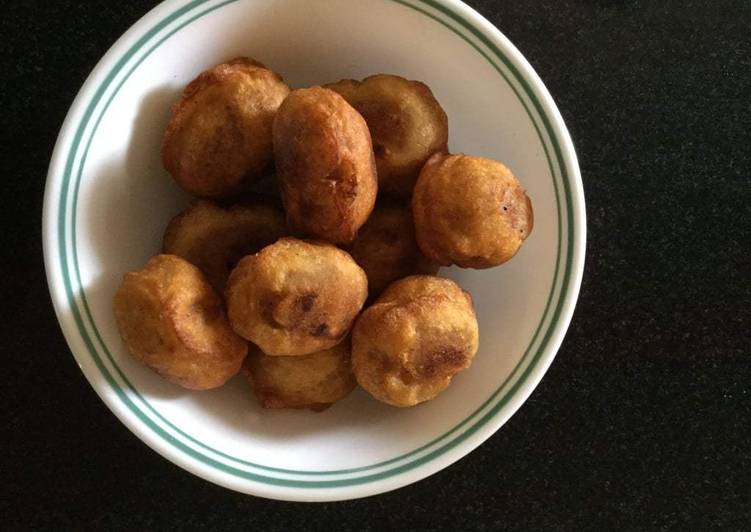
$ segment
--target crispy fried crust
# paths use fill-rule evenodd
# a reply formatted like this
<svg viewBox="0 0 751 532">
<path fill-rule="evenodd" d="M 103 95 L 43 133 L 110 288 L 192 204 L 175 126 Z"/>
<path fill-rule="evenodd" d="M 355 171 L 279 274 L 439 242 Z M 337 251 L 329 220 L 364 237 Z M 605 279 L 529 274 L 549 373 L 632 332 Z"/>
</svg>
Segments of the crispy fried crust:
<svg viewBox="0 0 751 532">
<path fill-rule="evenodd" d="M 427 85 L 394 75 L 379 74 L 365 78 L 362 82 L 354 80 L 344 80 L 324 86 L 339 93 L 364 117 L 371 133 L 377 168 L 379 188 L 382 192 L 401 198 L 409 198 L 420 170 L 429 157 L 435 153 L 448 151 L 448 120 L 446 114 Z"/>
<path fill-rule="evenodd" d="M 300 240 L 293 238 L 283 238 L 254 255 L 243 258 L 231 273 L 225 294 L 230 322 L 237 333 L 256 344 L 268 355 L 303 355 L 330 348 L 342 341 L 360 310 L 367 296 L 367 278 L 363 271 L 346 252 L 326 243 Z"/>
<path fill-rule="evenodd" d="M 419 275 L 405 278 L 390 285 L 377 301 L 359 316 L 352 333 L 352 358 L 353 370 L 358 383 L 378 400 L 399 407 L 411 406 L 434 398 L 447 387 L 455 374 L 470 366 L 478 347 L 478 327 L 471 296 L 450 280 L 432 276 Z"/>
<path fill-rule="evenodd" d="M 253 345 L 244 365 L 244 372 L 258 400 L 264 408 L 305 408 L 316 411 L 321 411 L 348 395 L 357 385 L 352 373 L 350 357 L 350 342 L 346 340 L 331 348 L 306 355 L 281 357 L 265 355 Z"/>
<path fill-rule="evenodd" d="M 290 90 L 280 76 L 252 59 L 237 58 L 202 73 L 187 86 L 180 101 L 173 107 L 173 114 L 165 133 L 162 148 L 163 165 L 182 188 L 196 197 L 222 198 L 242 193 L 252 181 L 262 176 L 273 162 L 272 125 L 276 111 Z"/>
<path fill-rule="evenodd" d="M 373 210 L 377 191 L 377 181 L 370 135 L 365 121 L 343 98 L 334 92 L 320 87 L 292 91 L 285 99 L 276 116 L 273 129 L 274 149 L 278 177 L 289 226 L 293 234 L 320 239 L 336 243 L 349 243 Z"/>
<path fill-rule="evenodd" d="M 487 268 L 506 262 L 514 256 L 533 228 L 533 212 L 531 203 L 523 188 L 508 168 L 493 160 L 459 154 L 455 155 L 436 154 L 424 166 L 415 188 L 412 203 L 417 241 L 420 248 L 427 257 L 445 266 L 453 264 L 470 268 Z"/>
<path fill-rule="evenodd" d="M 233 332 L 224 313 L 221 301 L 198 268 L 179 257 L 172 255 L 159 255 L 149 260 L 143 270 L 126 274 L 114 298 L 114 312 L 121 336 L 133 356 L 167 379 L 188 389 L 202 390 L 219 387 L 238 372 L 247 352 L 247 343 Z"/>
<path fill-rule="evenodd" d="M 412 214 L 409 208 L 386 204 L 379 204 L 364 226 L 360 230 L 357 237 L 348 249 L 353 258 L 364 270 L 368 278 L 369 299 L 375 299 L 391 282 L 416 273 L 435 274 L 440 267 L 425 257 L 416 244 Z"/>
<path fill-rule="evenodd" d="M 254 202 L 247 205 L 237 205 L 224 208 L 205 200 L 198 200 L 170 222 L 165 233 L 163 243 L 163 253 L 179 255 L 201 269 L 218 293 L 222 294 L 230 272 L 242 257 L 256 252 L 287 234 L 284 216 L 280 209 L 268 203 Z"/>
</svg>

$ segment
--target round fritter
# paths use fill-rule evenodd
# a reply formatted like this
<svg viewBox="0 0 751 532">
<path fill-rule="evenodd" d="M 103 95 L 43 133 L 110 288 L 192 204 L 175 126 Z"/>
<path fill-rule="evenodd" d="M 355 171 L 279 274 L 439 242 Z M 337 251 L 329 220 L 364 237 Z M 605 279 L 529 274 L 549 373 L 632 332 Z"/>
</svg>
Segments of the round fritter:
<svg viewBox="0 0 751 532">
<path fill-rule="evenodd" d="M 377 191 L 377 179 L 370 135 L 365 121 L 343 98 L 333 91 L 319 87 L 292 91 L 284 101 L 274 120 L 273 133 L 276 167 L 289 227 L 294 234 L 321 239 L 335 243 L 349 243 L 373 210 Z"/>
<path fill-rule="evenodd" d="M 231 273 L 225 293 L 230 322 L 237 333 L 256 344 L 268 355 L 303 355 L 330 348 L 342 341 L 360 310 L 367 296 L 367 279 L 365 273 L 346 252 L 326 243 L 300 240 L 293 238 L 283 238 L 254 255 L 243 258 Z"/>
<path fill-rule="evenodd" d="M 348 249 L 353 258 L 364 270 L 368 278 L 369 297 L 372 299 L 378 296 L 391 282 L 416 273 L 436 274 L 440 266 L 425 257 L 416 244 L 412 214 L 409 208 L 379 204 L 364 226 L 360 230 L 357 237 Z"/>
<path fill-rule="evenodd" d="M 419 275 L 405 278 L 390 285 L 377 301 L 360 315 L 352 331 L 352 361 L 354 374 L 359 384 L 378 400 L 396 406 L 411 406 L 434 398 L 447 387 L 454 375 L 470 366 L 478 347 L 478 325 L 470 295 L 449 279 Z"/>
<path fill-rule="evenodd" d="M 256 252 L 287 234 L 284 216 L 281 210 L 269 204 L 255 203 L 224 208 L 205 200 L 198 200 L 182 213 L 171 220 L 164 235 L 163 252 L 180 256 L 201 269 L 214 288 L 222 294 L 230 272 L 242 257 Z"/>
<path fill-rule="evenodd" d="M 253 346 L 244 364 L 244 371 L 258 400 L 264 408 L 305 408 L 317 411 L 323 410 L 347 395 L 357 386 L 351 368 L 349 340 L 345 340 L 332 348 L 301 356 L 268 356 Z"/>
<path fill-rule="evenodd" d="M 222 302 L 198 268 L 181 258 L 173 255 L 159 255 L 149 260 L 143 270 L 126 273 L 114 299 L 114 313 L 121 336 L 132 355 L 167 379 L 188 389 L 202 390 L 219 387 L 238 372 L 247 352 L 247 343 L 232 331 L 223 310 Z"/>
<path fill-rule="evenodd" d="M 412 193 L 418 174 L 428 158 L 435 153 L 447 151 L 448 133 L 448 122 L 446 114 L 427 85 L 394 75 L 379 74 L 366 78 L 362 81 L 344 80 L 326 86 L 342 95 L 364 118 L 371 133 L 377 168 L 379 190 L 397 197 L 408 198 Z"/>
<path fill-rule="evenodd" d="M 513 257 L 533 229 L 532 205 L 523 188 L 508 168 L 494 160 L 464 155 L 447 155 L 437 154 L 428 161 L 421 172 L 411 200 L 418 246 L 426 256 L 442 265 L 455 265 L 472 268 L 488 268 L 505 262 Z"/>
<path fill-rule="evenodd" d="M 264 174 L 273 162 L 272 127 L 274 114 L 290 90 L 281 77 L 254 60 L 246 58 L 237 58 L 202 73 L 186 87 L 181 99 L 175 106 L 163 140 L 162 157 L 164 166 L 182 188 L 195 196 L 218 198 L 235 195 L 245 190 L 250 182 Z"/>
</svg>

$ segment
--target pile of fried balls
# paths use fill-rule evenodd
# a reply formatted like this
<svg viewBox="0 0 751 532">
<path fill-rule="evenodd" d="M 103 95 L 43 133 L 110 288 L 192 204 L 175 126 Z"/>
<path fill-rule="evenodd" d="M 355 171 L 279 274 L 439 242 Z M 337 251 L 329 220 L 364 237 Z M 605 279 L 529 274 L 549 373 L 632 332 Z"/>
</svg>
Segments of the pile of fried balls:
<svg viewBox="0 0 751 532">
<path fill-rule="evenodd" d="M 533 228 L 531 201 L 514 175 L 501 163 L 485 158 L 448 153 L 448 119 L 426 84 L 386 74 L 291 91 L 279 75 L 250 58 L 237 58 L 202 73 L 186 87 L 166 129 L 161 152 L 164 166 L 180 187 L 197 198 L 191 206 L 171 220 L 164 235 L 162 251 L 138 271 L 126 273 L 114 297 L 114 313 L 121 336 L 131 354 L 166 379 L 191 390 L 218 388 L 242 370 L 262 407 L 322 410 L 349 394 L 358 385 L 379 401 L 404 408 L 432 399 L 446 389 L 455 375 L 470 366 L 478 347 L 478 325 L 471 296 L 452 280 L 436 276 L 439 266 L 489 268 L 511 260 Z"/>
</svg>

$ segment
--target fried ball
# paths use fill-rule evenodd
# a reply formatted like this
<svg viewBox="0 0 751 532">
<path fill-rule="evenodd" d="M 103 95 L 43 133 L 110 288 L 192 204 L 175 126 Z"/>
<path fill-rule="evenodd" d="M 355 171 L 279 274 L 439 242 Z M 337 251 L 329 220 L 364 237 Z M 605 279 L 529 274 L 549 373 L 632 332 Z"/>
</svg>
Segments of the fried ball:
<svg viewBox="0 0 751 532">
<path fill-rule="evenodd" d="M 507 261 L 515 255 L 533 228 L 533 213 L 531 203 L 524 190 L 510 170 L 500 163 L 489 159 L 464 155 L 447 155 L 437 154 L 428 161 L 420 174 L 412 200 L 413 214 L 418 245 L 426 256 L 444 266 L 455 264 L 459 266 L 479 269 L 492 267 Z"/>
<path fill-rule="evenodd" d="M 345 340 L 332 348 L 301 356 L 268 356 L 256 348 L 252 348 L 244 364 L 244 371 L 258 400 L 264 408 L 305 408 L 316 411 L 321 411 L 348 395 L 356 386 L 351 367 L 349 342 Z"/>
<path fill-rule="evenodd" d="M 455 374 L 469 367 L 478 347 L 478 327 L 471 296 L 450 279 L 419 275 L 405 278 L 390 285 L 378 300 L 360 315 L 352 332 L 352 358 L 353 370 L 358 383 L 375 398 L 389 404 L 402 407 L 411 406 L 434 398 L 447 387 Z"/>
<path fill-rule="evenodd" d="M 435 274 L 440 267 L 428 259 L 422 254 L 415 240 L 414 227 L 411 211 L 407 208 L 390 205 L 377 205 L 372 215 L 358 233 L 357 237 L 348 249 L 353 258 L 364 270 L 368 279 L 369 298 L 374 299 L 393 281 L 417 273 Z"/>
<path fill-rule="evenodd" d="M 377 180 L 370 135 L 365 121 L 343 98 L 333 91 L 319 87 L 294 91 L 285 99 L 276 116 L 273 129 L 275 159 L 282 197 L 287 214 L 288 225 L 294 234 L 340 243 L 351 242 L 372 211 L 377 193 Z"/>
<path fill-rule="evenodd" d="M 283 238 L 253 255 L 243 258 L 232 272 L 227 285 L 226 298 L 230 322 L 237 333 L 256 344 L 268 355 L 303 355 L 330 348 L 342 341 L 360 310 L 367 296 L 367 279 L 365 273 L 346 252 L 326 243 L 300 240 L 293 238 Z"/>
<path fill-rule="evenodd" d="M 272 205 L 257 202 L 224 208 L 205 200 L 198 200 L 182 213 L 171 220 L 164 235 L 163 253 L 179 255 L 201 269 L 213 287 L 222 294 L 230 272 L 242 257 L 256 252 L 286 235 L 286 226 L 283 213 Z"/>
<path fill-rule="evenodd" d="M 114 298 L 114 313 L 121 336 L 132 355 L 168 380 L 189 389 L 200 390 L 215 388 L 222 385 L 239 371 L 247 352 L 247 343 L 232 331 L 223 310 L 222 302 L 198 268 L 181 258 L 173 255 L 159 255 L 149 260 L 143 270 L 126 274 Z"/>
<path fill-rule="evenodd" d="M 354 80 L 344 80 L 326 86 L 342 95 L 365 119 L 371 133 L 377 168 L 379 190 L 397 197 L 408 198 L 411 194 L 420 170 L 429 157 L 435 153 L 447 151 L 448 133 L 448 122 L 446 114 L 427 85 L 394 75 L 380 74 L 366 78 L 361 82 Z"/>
<path fill-rule="evenodd" d="M 237 58 L 202 73 L 186 87 L 181 99 L 175 106 L 163 140 L 162 157 L 164 166 L 182 188 L 195 196 L 215 198 L 227 197 L 242 192 L 254 180 L 262 176 L 273 162 L 272 127 L 274 114 L 290 90 L 279 75 L 265 68 L 262 64 L 247 58 Z"/>
</svg>

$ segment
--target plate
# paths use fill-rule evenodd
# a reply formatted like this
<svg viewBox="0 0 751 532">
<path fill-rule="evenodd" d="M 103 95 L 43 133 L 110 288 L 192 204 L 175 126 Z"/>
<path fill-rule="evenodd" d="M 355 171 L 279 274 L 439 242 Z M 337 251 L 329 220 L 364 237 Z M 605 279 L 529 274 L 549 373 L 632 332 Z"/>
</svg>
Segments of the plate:
<svg viewBox="0 0 751 532">
<path fill-rule="evenodd" d="M 45 260 L 51 297 L 71 351 L 93 388 L 117 417 L 151 448 L 190 472 L 231 489 L 264 497 L 303 501 L 323 501 L 356 498 L 391 490 L 424 478 L 461 458 L 498 430 L 530 395 L 553 359 L 570 321 L 581 281 L 585 244 L 585 207 L 576 155 L 560 114 L 541 81 L 516 48 L 486 20 L 461 2 L 449 0 L 275 0 L 199 0 L 164 2 L 136 23 L 103 57 L 84 84 L 65 120 L 51 161 L 46 188 L 43 223 Z M 427 82 L 450 117 L 450 150 L 499 159 L 511 168 L 525 186 L 535 208 L 535 229 L 513 261 L 492 270 L 441 270 L 474 295 L 480 326 L 480 348 L 472 367 L 455 378 L 449 389 L 435 400 L 410 409 L 398 409 L 376 402 L 359 390 L 323 413 L 261 410 L 240 376 L 218 391 L 191 393 L 166 382 L 131 358 L 119 338 L 112 314 L 112 297 L 124 272 L 139 268 L 158 250 L 166 223 L 189 201 L 162 169 L 158 150 L 171 107 L 186 84 L 201 70 L 238 55 L 250 55 L 282 74 L 293 88 L 386 72 Z"/>
</svg>

